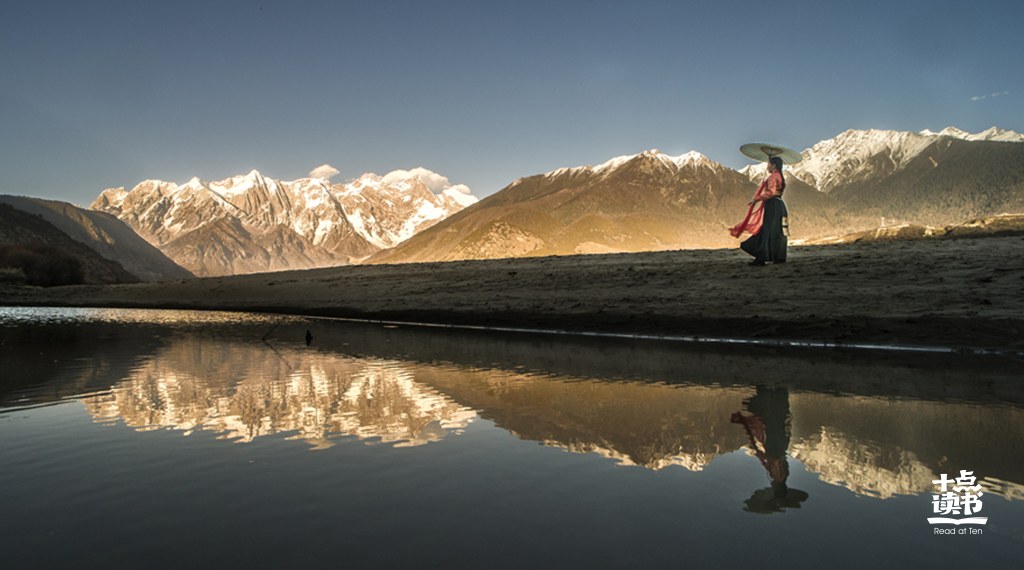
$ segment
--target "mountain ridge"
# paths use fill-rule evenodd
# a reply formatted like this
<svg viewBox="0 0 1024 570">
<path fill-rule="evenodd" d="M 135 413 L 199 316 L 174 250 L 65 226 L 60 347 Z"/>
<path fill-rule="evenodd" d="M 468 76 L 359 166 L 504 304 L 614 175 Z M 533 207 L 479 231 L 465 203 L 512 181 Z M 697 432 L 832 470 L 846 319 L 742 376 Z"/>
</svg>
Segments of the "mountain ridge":
<svg viewBox="0 0 1024 570">
<path fill-rule="evenodd" d="M 195 176 L 182 185 L 156 180 L 144 180 L 128 192 L 121 188 L 106 189 L 89 208 L 107 212 L 125 221 L 143 237 L 200 277 L 290 269 L 302 269 L 356 263 L 377 251 L 395 245 L 476 199 L 447 187 L 436 195 L 415 175 L 389 180 L 369 172 L 351 183 L 332 185 L 324 178 L 305 178 L 286 182 L 266 177 L 256 171 L 209 183 Z"/>
<path fill-rule="evenodd" d="M 501 191 L 454 215 L 391 250 L 376 254 L 367 261 L 373 263 L 491 258 L 498 256 L 534 256 L 625 251 L 644 251 L 686 247 L 697 233 L 720 235 L 723 247 L 727 241 L 725 213 L 740 211 L 754 186 L 738 173 L 694 152 L 673 158 L 652 149 L 635 155 L 617 157 L 599 165 L 559 169 L 548 173 L 518 179 Z M 699 231 L 685 231 L 682 227 L 687 224 Z M 705 187 L 718 189 L 717 193 L 703 191 Z"/>
<path fill-rule="evenodd" d="M 562 168 L 517 179 L 500 191 L 474 204 L 454 188 L 427 187 L 414 171 L 396 171 L 382 177 L 369 173 L 345 184 L 332 185 L 320 177 L 284 182 L 263 176 L 256 170 L 213 183 L 194 178 L 182 185 L 155 180 L 144 181 L 127 193 L 123 188 L 104 190 L 91 207 L 119 216 L 151 242 L 200 275 L 219 275 L 361 263 L 382 263 L 640 251 L 683 248 L 732 247 L 737 242 L 726 233 L 746 212 L 746 203 L 766 173 L 762 165 L 752 165 L 736 171 L 693 151 L 675 157 L 652 149 L 591 165 Z M 949 126 L 938 133 L 849 129 L 804 151 L 805 161 L 785 169 L 791 229 L 796 240 L 849 234 L 892 223 L 936 225 L 1024 209 L 1024 165 L 1024 135 L 994 127 L 974 134 Z"/>
<path fill-rule="evenodd" d="M 96 284 L 136 283 L 141 281 L 137 276 L 127 271 L 121 263 L 104 257 L 87 244 L 73 238 L 40 215 L 28 212 L 0 200 L 0 245 L 19 247 L 38 247 L 51 248 L 48 252 L 37 252 L 38 258 L 25 260 L 7 259 L 15 267 L 0 266 L 4 270 L 15 269 L 29 284 L 33 284 L 33 273 L 48 273 L 39 267 L 55 257 L 69 256 L 80 271 L 64 272 L 58 279 L 42 279 L 43 285 L 87 283 Z"/>
<path fill-rule="evenodd" d="M 392 249 L 375 253 L 366 263 L 383 263 L 637 251 L 680 248 L 732 247 L 736 242 L 725 231 L 742 217 L 751 194 L 767 172 L 761 164 L 734 171 L 694 151 L 675 158 L 652 149 L 637 154 L 615 157 L 596 166 L 570 167 L 515 180 L 504 189 Z M 805 162 L 786 168 L 787 188 L 785 195 L 794 239 L 848 234 L 876 228 L 881 220 L 948 225 L 957 221 L 1024 209 L 1024 148 L 1022 135 L 994 128 L 975 135 L 950 127 L 937 134 L 851 129 L 804 151 Z M 982 181 L 983 188 L 972 187 L 972 181 Z M 941 182 L 943 191 L 933 191 Z"/>
<path fill-rule="evenodd" d="M 992 127 L 977 134 L 971 134 L 954 127 L 948 127 L 937 134 L 927 130 L 918 133 L 887 130 L 848 130 L 833 138 L 822 141 L 803 151 L 804 161 L 786 168 L 788 172 L 822 191 L 827 193 L 837 186 L 854 182 L 865 182 L 895 173 L 919 156 L 932 150 L 951 144 L 955 140 L 975 142 L 983 141 L 996 142 L 1024 142 L 1024 135 Z"/>
</svg>

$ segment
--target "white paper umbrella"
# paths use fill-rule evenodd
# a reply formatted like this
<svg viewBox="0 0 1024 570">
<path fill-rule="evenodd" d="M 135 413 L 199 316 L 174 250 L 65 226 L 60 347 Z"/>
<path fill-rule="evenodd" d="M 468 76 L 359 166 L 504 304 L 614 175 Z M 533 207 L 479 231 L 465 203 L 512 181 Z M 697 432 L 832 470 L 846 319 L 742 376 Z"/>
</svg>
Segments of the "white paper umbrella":
<svg viewBox="0 0 1024 570">
<path fill-rule="evenodd" d="M 742 145 L 740 148 L 741 153 L 748 157 L 761 162 L 768 162 L 771 157 L 777 156 L 781 157 L 783 164 L 789 165 L 801 162 L 803 158 L 802 154 L 789 148 L 779 145 L 771 143 L 754 142 Z"/>
</svg>

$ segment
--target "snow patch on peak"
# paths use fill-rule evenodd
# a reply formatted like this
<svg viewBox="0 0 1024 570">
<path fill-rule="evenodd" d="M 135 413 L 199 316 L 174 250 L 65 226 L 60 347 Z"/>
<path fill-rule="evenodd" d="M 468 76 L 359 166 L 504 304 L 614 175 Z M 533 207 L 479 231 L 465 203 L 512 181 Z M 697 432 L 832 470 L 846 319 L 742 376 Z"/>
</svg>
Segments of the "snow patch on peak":
<svg viewBox="0 0 1024 570">
<path fill-rule="evenodd" d="M 994 126 L 974 136 L 985 137 L 981 140 L 987 140 L 1009 142 L 1024 142 L 1024 134 L 1017 133 L 1011 130 L 998 129 L 998 128 Z"/>
<path fill-rule="evenodd" d="M 208 190 L 207 183 L 198 177 L 192 177 L 187 183 L 180 185 L 175 189 L 174 193 L 179 193 L 183 191 L 190 190 L 196 191 L 201 190 Z"/>
<path fill-rule="evenodd" d="M 244 176 L 237 176 L 217 182 L 210 183 L 209 186 L 212 190 L 226 197 L 241 195 L 254 189 L 265 191 L 271 194 L 276 194 L 279 188 L 278 181 L 263 176 L 259 171 L 254 169 Z"/>
<path fill-rule="evenodd" d="M 882 154 L 895 170 L 900 168 L 934 142 L 934 138 L 915 133 L 886 130 L 855 130 L 851 129 L 832 139 L 820 142 L 803 152 L 804 160 L 790 167 L 790 171 L 798 178 L 822 191 L 827 192 L 845 180 L 853 178 L 863 179 L 873 174 L 868 160 Z"/>
<path fill-rule="evenodd" d="M 669 156 L 657 149 L 651 149 L 637 154 L 618 156 L 596 166 L 585 166 L 561 168 L 544 174 L 545 178 L 554 178 L 566 174 L 586 173 L 591 174 L 608 174 L 631 161 L 642 158 L 657 160 L 667 167 L 677 170 L 686 166 L 702 166 L 714 169 L 724 168 L 723 166 L 709 159 L 704 155 L 696 151 L 691 151 L 676 157 Z M 511 185 L 518 184 L 518 180 Z"/>
<path fill-rule="evenodd" d="M 104 203 L 106 207 L 116 208 L 120 208 L 122 204 L 129 194 L 124 187 L 119 187 L 115 188 L 109 188 L 100 193 L 98 197 L 90 208 L 94 208 L 96 204 Z"/>
<path fill-rule="evenodd" d="M 929 137 L 944 136 L 970 141 L 988 141 L 1011 142 L 1024 142 L 1024 135 L 1011 131 L 1000 129 L 994 126 L 975 134 L 972 134 L 955 127 L 950 126 L 937 133 L 927 129 L 920 132 L 920 135 Z"/>
<path fill-rule="evenodd" d="M 355 183 L 360 183 L 363 185 L 378 184 L 382 181 L 382 177 L 374 173 L 365 173 L 353 182 Z"/>
<path fill-rule="evenodd" d="M 221 194 L 227 196 L 232 196 L 241 194 L 256 186 L 258 173 L 254 177 L 253 172 L 245 176 L 236 176 L 219 182 L 211 183 L 211 188 L 215 188 Z"/>
<path fill-rule="evenodd" d="M 673 159 L 675 163 L 681 166 L 689 164 L 694 165 L 704 165 L 714 167 L 720 166 L 719 164 L 711 160 L 704 155 L 696 151 L 691 151 Z"/>
<path fill-rule="evenodd" d="M 615 157 L 593 168 L 594 171 L 604 171 L 613 170 L 618 167 L 635 158 L 640 155 L 625 155 L 623 156 Z M 559 169 L 563 171 L 568 169 Z M 586 169 L 590 167 L 582 167 Z"/>
<path fill-rule="evenodd" d="M 935 143 L 938 137 L 946 137 L 970 141 L 1024 142 L 1024 135 L 992 127 L 975 135 L 954 127 L 948 127 L 937 133 L 926 129 L 919 133 L 884 130 L 849 130 L 832 139 L 819 142 L 810 149 L 804 151 L 804 161 L 790 167 L 790 171 L 798 178 L 826 193 L 838 185 L 853 180 L 867 180 L 900 169 Z"/>
<path fill-rule="evenodd" d="M 294 181 L 282 183 L 287 187 L 291 187 L 306 194 L 313 193 L 331 192 L 332 186 L 326 178 L 302 178 Z"/>
<path fill-rule="evenodd" d="M 351 181 L 347 183 L 333 186 L 334 193 L 340 196 L 356 196 L 362 194 L 365 189 L 373 189 L 381 187 L 380 177 L 372 173 L 365 173 L 357 179 Z"/>
<path fill-rule="evenodd" d="M 767 175 L 767 163 L 759 163 L 744 167 L 738 171 L 740 173 L 752 182 L 758 183 L 764 179 Z"/>
<path fill-rule="evenodd" d="M 713 168 L 720 166 L 706 157 L 706 156 L 696 151 L 691 151 L 676 157 L 669 156 L 657 149 L 651 149 L 638 154 L 621 156 L 612 159 L 596 167 L 591 168 L 595 172 L 600 172 L 613 170 L 639 157 L 656 159 L 667 166 L 678 168 L 686 166 L 708 166 Z M 557 172 L 576 169 L 562 169 Z"/>
<path fill-rule="evenodd" d="M 955 127 L 949 126 L 937 133 L 927 130 L 922 132 L 921 134 L 929 133 L 927 136 L 948 136 L 956 138 L 964 138 L 970 135 L 970 134 L 962 130 Z"/>
</svg>

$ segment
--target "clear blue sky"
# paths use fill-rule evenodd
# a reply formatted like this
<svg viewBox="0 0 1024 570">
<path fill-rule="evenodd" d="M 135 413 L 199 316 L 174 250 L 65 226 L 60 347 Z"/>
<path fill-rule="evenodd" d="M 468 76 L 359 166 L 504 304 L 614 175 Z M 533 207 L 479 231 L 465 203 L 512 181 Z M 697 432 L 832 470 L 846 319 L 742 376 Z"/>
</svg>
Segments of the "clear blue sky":
<svg viewBox="0 0 1024 570">
<path fill-rule="evenodd" d="M 743 142 L 769 139 L 801 150 L 849 129 L 939 130 L 951 125 L 974 133 L 992 126 L 1024 132 L 1024 1 L 923 1 L 682 1 L 578 2 L 540 1 L 313 1 L 193 2 L 4 0 L 0 5 L 0 193 L 44 197 L 88 205 L 105 187 L 132 186 L 148 177 L 183 183 L 193 176 L 215 181 L 255 169 L 276 179 L 296 180 L 326 162 L 341 171 L 332 181 L 341 182 L 366 173 L 426 167 L 486 197 L 521 177 L 657 148 L 672 156 L 694 150 L 735 169 L 750 163 L 736 151 Z"/>
</svg>

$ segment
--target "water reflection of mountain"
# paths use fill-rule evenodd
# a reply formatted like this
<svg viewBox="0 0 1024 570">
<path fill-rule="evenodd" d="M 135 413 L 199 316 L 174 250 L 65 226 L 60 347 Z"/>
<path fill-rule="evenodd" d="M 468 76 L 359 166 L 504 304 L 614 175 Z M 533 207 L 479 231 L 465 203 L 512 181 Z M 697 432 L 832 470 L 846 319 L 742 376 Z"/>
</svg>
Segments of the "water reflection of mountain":
<svg viewBox="0 0 1024 570">
<path fill-rule="evenodd" d="M 536 441 L 575 452 L 595 452 L 618 460 L 622 464 L 660 469 L 669 465 L 681 465 L 691 470 L 699 470 L 716 456 L 734 451 L 745 443 L 745 435 L 729 426 L 729 414 L 739 406 L 746 393 L 744 389 L 695 386 L 677 386 L 655 383 L 601 381 L 586 377 L 552 376 L 489 369 L 486 374 L 428 373 L 419 376 L 427 383 L 461 403 L 478 410 L 480 416 L 511 432 L 521 439 Z"/>
<path fill-rule="evenodd" d="M 841 397 L 807 392 L 791 395 L 794 426 L 791 454 L 827 482 L 844 486 L 858 493 L 886 498 L 898 494 L 917 494 L 933 492 L 936 487 L 930 482 L 943 473 L 958 473 L 962 468 L 986 476 L 988 492 L 1018 499 L 1024 489 L 1024 466 L 1020 459 L 1024 450 L 1024 410 L 1018 407 L 973 405 L 891 398 L 852 396 Z"/>
<path fill-rule="evenodd" d="M 864 494 L 882 497 L 931 492 L 937 475 L 966 469 L 985 474 L 988 491 L 1012 498 L 1024 494 L 1024 428 L 1024 385 L 1019 380 L 1019 362 L 1014 359 L 926 353 L 895 353 L 724 345 L 692 345 L 608 339 L 555 338 L 520 335 L 479 335 L 470 342 L 470 334 L 425 335 L 402 329 L 380 329 L 363 337 L 325 335 L 324 343 L 427 363 L 441 361 L 490 371 L 494 387 L 443 379 L 436 387 L 525 439 L 554 442 L 570 450 L 591 450 L 653 468 L 670 464 L 702 466 L 716 455 L 740 448 L 746 438 L 727 422 L 729 413 L 739 410 L 740 401 L 754 393 L 753 382 L 789 387 L 794 430 L 789 452 L 824 480 Z M 619 414 L 633 406 L 631 421 L 618 422 Z M 600 388 L 588 385 L 586 379 L 602 380 Z"/>
<path fill-rule="evenodd" d="M 748 447 L 747 434 L 729 419 L 756 392 L 751 380 L 788 387 L 792 431 L 788 453 L 826 481 L 875 497 L 931 492 L 937 474 L 971 470 L 984 477 L 989 491 L 1017 499 L 1024 495 L 1024 468 L 1019 460 L 1024 447 L 1024 403 L 1015 363 L 936 356 L 903 358 L 827 351 L 806 356 L 800 351 L 569 339 L 549 337 L 419 331 L 307 321 L 261 322 L 170 333 L 166 329 L 84 324 L 47 332 L 45 325 L 19 335 L 0 329 L 4 346 L 15 346 L 29 372 L 14 372 L 15 377 L 33 376 L 42 389 L 31 391 L 1 389 L 3 402 L 39 402 L 92 392 L 82 400 L 100 421 L 121 420 L 137 429 L 215 430 L 225 438 L 247 441 L 262 435 L 287 432 L 320 448 L 342 435 L 413 445 L 435 440 L 480 416 L 524 439 L 577 452 L 596 452 L 627 464 L 656 469 L 675 464 L 696 471 L 720 455 Z M 312 348 L 303 341 L 307 327 L 315 327 Z M 61 357 L 57 363 L 31 357 L 40 353 Z"/>
<path fill-rule="evenodd" d="M 420 382 L 401 363 L 370 359 L 356 359 L 304 350 L 275 350 L 265 345 L 182 338 L 133 369 L 127 378 L 114 386 L 108 393 L 85 398 L 85 406 L 99 419 L 120 419 L 136 429 L 174 428 L 187 431 L 203 429 L 219 432 L 222 438 L 245 441 L 264 435 L 287 432 L 318 447 L 331 446 L 330 439 L 339 435 L 378 439 L 400 445 L 416 445 L 443 437 L 447 430 L 463 428 L 476 416 L 472 410 L 452 402 Z"/>
<path fill-rule="evenodd" d="M 105 394 L 86 399 L 86 406 L 99 418 L 122 418 L 126 424 L 143 430 L 166 426 L 184 430 L 207 429 L 220 432 L 224 438 L 247 441 L 264 434 L 290 432 L 318 447 L 328 446 L 330 438 L 342 434 L 414 446 L 441 437 L 449 430 L 463 427 L 478 414 L 520 438 L 581 453 L 595 452 L 625 464 L 660 469 L 674 464 L 698 471 L 716 457 L 746 447 L 746 435 L 729 421 L 754 391 L 749 387 L 717 387 L 600 379 L 406 361 L 348 357 L 329 352 L 288 348 L 274 350 L 265 345 L 186 340 L 173 343 L 133 370 L 130 377 Z M 825 481 L 846 487 L 857 493 L 879 497 L 930 492 L 939 473 L 968 468 L 1005 481 L 1023 481 L 1016 454 L 1004 451 L 1020 448 L 1021 439 L 1012 432 L 1024 419 L 1020 408 L 980 406 L 904 399 L 794 392 L 790 397 L 794 425 L 790 454 Z M 1019 494 L 1020 487 L 991 484 L 990 492 Z"/>
<path fill-rule="evenodd" d="M 740 404 L 744 390 L 625 382 L 602 382 L 587 378 L 543 376 L 361 357 L 355 359 L 330 352 L 186 337 L 172 342 L 132 368 L 126 377 L 105 393 L 83 398 L 87 409 L 100 420 L 119 419 L 139 430 L 167 427 L 187 431 L 202 429 L 218 431 L 224 438 L 248 441 L 258 436 L 289 431 L 322 448 L 336 435 L 349 435 L 411 445 L 439 438 L 448 430 L 464 427 L 478 413 L 522 438 L 579 452 L 597 452 L 625 463 L 658 469 L 675 463 L 696 471 L 716 456 L 736 450 L 745 442 L 742 434 L 728 427 L 728 414 Z"/>
</svg>

